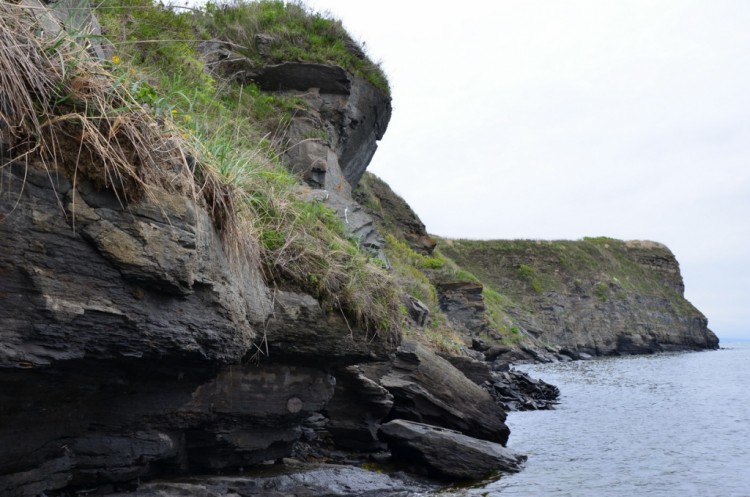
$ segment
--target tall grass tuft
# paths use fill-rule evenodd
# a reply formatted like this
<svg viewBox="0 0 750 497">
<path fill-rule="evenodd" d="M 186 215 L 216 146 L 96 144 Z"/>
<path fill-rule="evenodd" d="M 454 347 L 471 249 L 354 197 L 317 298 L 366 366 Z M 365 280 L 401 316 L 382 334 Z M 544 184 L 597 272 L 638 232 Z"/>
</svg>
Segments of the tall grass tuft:
<svg viewBox="0 0 750 497">
<path fill-rule="evenodd" d="M 299 179 L 283 168 L 278 156 L 283 140 L 283 119 L 271 131 L 257 115 L 270 107 L 292 114 L 300 102 L 281 100 L 229 81 L 218 80 L 206 73 L 192 43 L 182 41 L 180 56 L 162 59 L 155 55 L 175 44 L 174 31 L 189 36 L 184 17 L 145 0 L 125 0 L 139 5 L 138 18 L 153 23 L 147 31 L 116 21 L 129 13 L 107 1 L 102 2 L 103 26 L 120 26 L 118 33 L 109 33 L 117 51 L 109 62 L 95 59 L 86 51 L 90 37 L 85 34 L 40 35 L 46 11 L 0 1 L 0 138 L 10 146 L 6 163 L 40 161 L 49 172 L 64 171 L 75 184 L 85 179 L 115 192 L 123 203 L 154 199 L 164 190 L 190 196 L 209 211 L 234 262 L 261 265 L 269 283 L 311 292 L 332 312 L 342 312 L 349 321 L 373 333 L 398 334 L 401 324 L 400 291 L 389 275 L 348 237 L 333 212 L 321 205 L 303 201 L 299 195 Z M 159 32 L 169 39 L 158 39 Z"/>
</svg>

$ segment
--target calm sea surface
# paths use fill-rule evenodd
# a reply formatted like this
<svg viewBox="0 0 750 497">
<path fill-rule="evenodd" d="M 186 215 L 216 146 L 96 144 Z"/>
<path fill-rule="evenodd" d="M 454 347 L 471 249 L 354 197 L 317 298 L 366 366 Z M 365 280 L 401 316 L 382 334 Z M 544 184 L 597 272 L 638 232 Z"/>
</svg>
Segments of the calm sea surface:
<svg viewBox="0 0 750 497">
<path fill-rule="evenodd" d="M 508 423 L 512 431 L 509 446 L 530 456 L 525 470 L 479 488 L 452 492 L 448 495 L 484 496 L 565 497 L 750 497 L 750 343 L 723 343 L 724 349 L 710 352 L 650 355 L 523 367 L 524 371 L 560 387 L 562 404 L 554 411 L 510 413 Z"/>
</svg>

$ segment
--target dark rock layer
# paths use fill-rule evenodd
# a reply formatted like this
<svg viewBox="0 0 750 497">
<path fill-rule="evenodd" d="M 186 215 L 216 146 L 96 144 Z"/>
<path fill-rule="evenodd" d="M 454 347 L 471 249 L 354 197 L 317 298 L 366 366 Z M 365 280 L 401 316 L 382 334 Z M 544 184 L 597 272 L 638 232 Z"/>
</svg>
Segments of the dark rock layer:
<svg viewBox="0 0 750 497">
<path fill-rule="evenodd" d="M 169 497 L 173 496 L 196 497 L 342 497 L 346 496 L 369 497 L 418 497 L 435 487 L 402 475 L 396 477 L 360 468 L 330 465 L 322 465 L 317 467 L 272 466 L 263 471 L 248 476 L 195 478 L 179 481 L 144 484 L 137 491 L 115 494 L 120 497 Z"/>
<path fill-rule="evenodd" d="M 397 344 L 349 327 L 342 317 L 326 316 L 311 297 L 290 293 L 271 294 L 256 268 L 231 264 L 206 212 L 185 198 L 165 193 L 122 207 L 114 196 L 82 183 L 75 189 L 61 173 L 50 174 L 38 165 L 14 165 L 0 169 L 0 211 L 5 217 L 0 223 L 0 400 L 0 495 L 26 497 L 57 489 L 121 484 L 166 474 L 234 471 L 291 454 L 303 420 L 324 407 L 335 392 L 331 366 L 386 358 Z M 257 352 L 270 350 L 273 362 Z"/>
</svg>

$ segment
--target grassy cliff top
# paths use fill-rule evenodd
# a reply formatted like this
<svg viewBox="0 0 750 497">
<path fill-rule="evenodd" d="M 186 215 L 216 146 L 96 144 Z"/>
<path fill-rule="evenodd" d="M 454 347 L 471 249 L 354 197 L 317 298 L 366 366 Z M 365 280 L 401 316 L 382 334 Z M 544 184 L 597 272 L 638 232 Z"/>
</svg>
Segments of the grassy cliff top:
<svg viewBox="0 0 750 497">
<path fill-rule="evenodd" d="M 152 57 L 169 66 L 171 72 L 178 75 L 187 69 L 179 62 L 193 64 L 191 60 L 199 43 L 210 40 L 225 42 L 232 48 L 232 57 L 242 57 L 244 63 L 257 67 L 289 61 L 321 63 L 340 66 L 354 74 L 363 78 L 386 93 L 390 93 L 388 81 L 382 69 L 366 55 L 362 45 L 356 42 L 347 32 L 340 21 L 322 13 L 314 11 L 300 2 L 285 2 L 280 0 L 236 1 L 217 3 L 208 3 L 200 9 L 187 9 L 177 6 L 171 7 L 149 0 L 102 0 L 93 4 L 105 33 L 123 53 L 142 58 Z"/>
<path fill-rule="evenodd" d="M 613 296 L 619 291 L 633 292 L 645 295 L 659 295 L 672 299 L 682 299 L 683 283 L 679 271 L 679 266 L 672 252 L 665 246 L 656 242 L 638 241 L 623 241 L 606 237 L 595 237 L 576 241 L 506 240 L 475 241 L 471 240 L 442 240 L 439 247 L 442 252 L 473 273 L 482 275 L 482 280 L 494 289 L 519 299 L 552 291 L 560 293 L 587 292 L 603 299 Z"/>
<path fill-rule="evenodd" d="M 147 0 L 101 0 L 93 11 L 101 24 L 104 37 L 92 33 L 87 25 L 70 21 L 60 24 L 41 2 L 30 6 L 0 0 L 0 153 L 1 166 L 14 161 L 37 161 L 54 176 L 59 170 L 103 188 L 114 189 L 123 203 L 158 200 L 162 190 L 191 195 L 210 212 L 238 269 L 244 264 L 260 265 L 270 285 L 295 288 L 315 295 L 326 309 L 343 313 L 369 332 L 397 332 L 401 325 L 400 292 L 380 262 L 358 246 L 332 211 L 318 202 L 303 201 L 298 194 L 300 179 L 283 168 L 278 156 L 285 127 L 305 103 L 294 97 L 264 92 L 252 84 L 242 85 L 209 72 L 197 48 L 200 41 L 220 35 L 248 15 L 259 16 L 259 26 L 273 36 L 288 33 L 278 48 L 302 47 L 296 57 L 304 59 L 305 47 L 343 46 L 343 31 L 338 23 L 293 4 L 271 1 L 232 5 L 182 13 Z M 348 65 L 340 50 L 317 52 L 311 48 L 310 59 Z M 316 35 L 317 29 L 338 34 L 339 38 Z M 104 61 L 93 53 L 110 51 Z M 68 12 L 88 12 L 87 7 L 77 7 Z M 255 25 L 247 24 L 249 34 Z"/>
</svg>

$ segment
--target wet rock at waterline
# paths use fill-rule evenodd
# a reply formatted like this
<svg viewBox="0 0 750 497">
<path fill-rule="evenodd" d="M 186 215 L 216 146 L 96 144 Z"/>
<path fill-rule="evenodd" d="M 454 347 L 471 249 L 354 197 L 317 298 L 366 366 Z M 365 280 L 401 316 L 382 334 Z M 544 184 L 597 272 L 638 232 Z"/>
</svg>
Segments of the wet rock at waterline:
<svg viewBox="0 0 750 497">
<path fill-rule="evenodd" d="M 388 443 L 393 459 L 413 471 L 424 471 L 432 477 L 450 481 L 476 480 L 497 472 L 519 472 L 526 458 L 499 444 L 466 436 L 455 431 L 403 420 L 395 420 L 381 426 L 379 436 Z"/>
<path fill-rule="evenodd" d="M 310 467 L 290 465 L 271 465 L 250 476 L 199 477 L 175 481 L 153 482 L 140 486 L 137 491 L 114 494 L 119 497 L 312 497 L 415 497 L 431 490 L 436 490 L 434 486 L 402 474 L 391 475 L 356 467 L 329 465 Z"/>
</svg>

